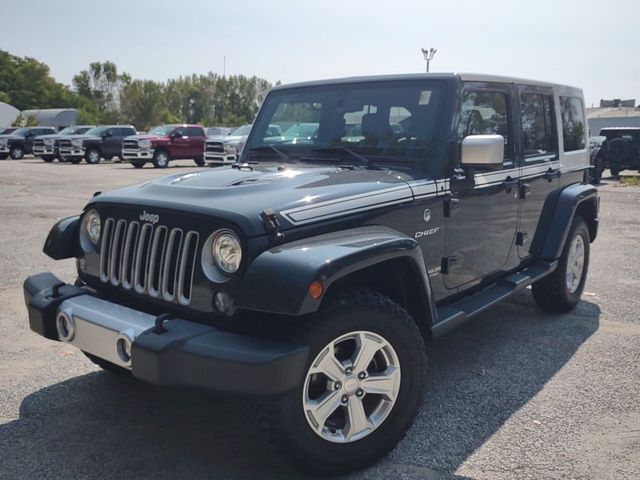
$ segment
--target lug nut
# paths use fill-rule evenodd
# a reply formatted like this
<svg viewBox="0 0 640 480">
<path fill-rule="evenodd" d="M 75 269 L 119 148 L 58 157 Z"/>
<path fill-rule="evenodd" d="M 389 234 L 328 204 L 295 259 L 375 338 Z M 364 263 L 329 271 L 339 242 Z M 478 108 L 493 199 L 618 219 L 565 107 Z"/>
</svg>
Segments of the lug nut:
<svg viewBox="0 0 640 480">
<path fill-rule="evenodd" d="M 348 401 L 348 397 L 347 395 L 343 395 L 341 398 L 342 403 L 347 403 Z"/>
<path fill-rule="evenodd" d="M 361 380 L 365 378 L 366 377 L 366 373 L 363 371 L 358 374 L 358 378 Z"/>
<path fill-rule="evenodd" d="M 347 367 L 345 370 L 345 374 L 348 375 L 350 375 L 351 374 L 353 370 L 352 371 L 352 367 Z"/>
<path fill-rule="evenodd" d="M 356 396 L 358 397 L 362 397 L 364 394 L 364 393 L 362 389 L 358 389 L 356 392 Z"/>
<path fill-rule="evenodd" d="M 334 390 L 339 390 L 342 386 L 341 382 L 337 381 L 334 384 Z"/>
</svg>

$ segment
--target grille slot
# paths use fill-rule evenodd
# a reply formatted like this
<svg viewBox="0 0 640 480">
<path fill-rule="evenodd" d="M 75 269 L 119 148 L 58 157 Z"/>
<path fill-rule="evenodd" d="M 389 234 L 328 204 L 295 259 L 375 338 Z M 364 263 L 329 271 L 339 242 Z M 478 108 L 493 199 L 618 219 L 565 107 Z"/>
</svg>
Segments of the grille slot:
<svg viewBox="0 0 640 480">
<path fill-rule="evenodd" d="M 132 149 L 137 149 L 138 147 L 138 142 L 135 140 L 127 140 L 123 141 L 123 148 Z"/>
<path fill-rule="evenodd" d="M 220 142 L 206 142 L 205 146 L 205 150 L 206 152 L 217 153 L 223 153 L 224 151 L 224 144 Z"/>
<path fill-rule="evenodd" d="M 190 303 L 199 239 L 199 234 L 192 230 L 185 234 L 181 228 L 169 229 L 165 226 L 146 223 L 141 225 L 137 221 L 129 222 L 107 218 L 104 223 L 100 255 L 100 280 L 104 282 L 156 298 L 161 298 L 167 301 L 186 305 Z"/>
</svg>

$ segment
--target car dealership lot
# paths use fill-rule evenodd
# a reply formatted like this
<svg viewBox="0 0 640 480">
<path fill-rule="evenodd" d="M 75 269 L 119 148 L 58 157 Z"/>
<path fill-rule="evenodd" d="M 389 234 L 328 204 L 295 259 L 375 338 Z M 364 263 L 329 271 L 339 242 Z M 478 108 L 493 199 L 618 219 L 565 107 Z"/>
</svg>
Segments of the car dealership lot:
<svg viewBox="0 0 640 480">
<path fill-rule="evenodd" d="M 429 346 L 430 372 L 426 400 L 414 428 L 390 456 L 355 478 L 472 478 L 477 479 L 554 478 L 640 479 L 640 294 L 640 259 L 640 187 L 621 187 L 605 176 L 601 189 L 600 235 L 593 246 L 589 278 L 581 304 L 569 315 L 543 315 L 526 292 L 491 310 Z M 68 282 L 75 278 L 73 261 L 54 262 L 42 253 L 42 245 L 51 225 L 60 218 L 78 213 L 94 192 L 174 173 L 196 171 L 191 161 L 174 162 L 168 169 L 134 169 L 128 164 L 72 165 L 28 160 L 0 162 L 0 365 L 0 478 L 251 478 L 288 478 L 300 476 L 262 441 L 250 415 L 251 401 L 220 398 L 203 393 L 161 389 L 99 371 L 74 348 L 42 339 L 29 331 L 20 285 L 27 275 L 49 269 Z"/>
</svg>

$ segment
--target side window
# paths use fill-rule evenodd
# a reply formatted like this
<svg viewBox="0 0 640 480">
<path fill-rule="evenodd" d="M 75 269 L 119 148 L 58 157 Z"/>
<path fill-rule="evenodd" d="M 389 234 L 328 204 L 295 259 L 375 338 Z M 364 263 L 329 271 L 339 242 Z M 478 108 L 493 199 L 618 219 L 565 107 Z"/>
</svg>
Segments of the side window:
<svg viewBox="0 0 640 480">
<path fill-rule="evenodd" d="M 178 127 L 180 128 L 176 128 L 172 133 L 174 135 L 178 137 L 186 136 L 186 129 L 182 127 Z"/>
<path fill-rule="evenodd" d="M 187 127 L 187 135 L 190 137 L 200 137 L 204 136 L 204 134 L 202 128 L 198 127 Z"/>
<path fill-rule="evenodd" d="M 585 121 L 583 111 L 582 100 L 577 97 L 573 97 L 559 96 L 560 101 L 562 124 L 564 147 L 565 152 L 585 149 Z"/>
<path fill-rule="evenodd" d="M 468 91 L 464 94 L 459 117 L 459 122 L 457 130 L 458 141 L 461 142 L 466 136 L 473 135 L 482 135 L 495 134 L 504 136 L 505 146 L 505 158 L 509 158 L 510 154 L 509 143 L 509 114 L 507 104 L 507 94 L 500 92 L 474 91 Z"/>
<path fill-rule="evenodd" d="M 522 128 L 524 156 L 532 156 L 551 153 L 555 151 L 553 130 L 552 97 L 547 95 L 528 93 L 522 93 L 520 98 L 522 117 Z"/>
<path fill-rule="evenodd" d="M 113 137 L 111 136 L 117 136 L 117 132 L 116 129 L 112 128 L 108 128 L 104 133 L 105 136 Z"/>
</svg>

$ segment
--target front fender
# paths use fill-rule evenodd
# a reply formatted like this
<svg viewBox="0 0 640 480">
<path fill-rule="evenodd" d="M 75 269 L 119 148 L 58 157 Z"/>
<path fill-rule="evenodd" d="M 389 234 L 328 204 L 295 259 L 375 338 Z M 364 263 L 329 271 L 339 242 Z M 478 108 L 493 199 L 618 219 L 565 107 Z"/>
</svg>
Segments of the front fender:
<svg viewBox="0 0 640 480">
<path fill-rule="evenodd" d="M 241 293 L 236 301 L 236 307 L 243 309 L 291 315 L 305 314 L 315 311 L 319 308 L 322 298 L 315 300 L 308 295 L 308 285 L 315 281 L 322 281 L 325 293 L 335 281 L 349 274 L 384 261 L 405 256 L 414 261 L 426 293 L 431 293 L 422 253 L 416 241 L 395 230 L 385 227 L 373 226 L 355 228 L 308 238 L 275 247 L 262 253 L 250 264 L 243 278 Z"/>
<path fill-rule="evenodd" d="M 43 248 L 44 253 L 55 260 L 70 258 L 75 256 L 78 250 L 79 226 L 79 222 L 80 216 L 67 217 L 59 221 L 53 226 L 48 235 Z"/>
</svg>

